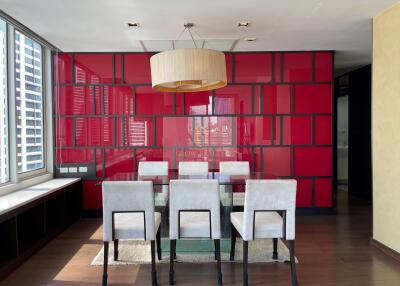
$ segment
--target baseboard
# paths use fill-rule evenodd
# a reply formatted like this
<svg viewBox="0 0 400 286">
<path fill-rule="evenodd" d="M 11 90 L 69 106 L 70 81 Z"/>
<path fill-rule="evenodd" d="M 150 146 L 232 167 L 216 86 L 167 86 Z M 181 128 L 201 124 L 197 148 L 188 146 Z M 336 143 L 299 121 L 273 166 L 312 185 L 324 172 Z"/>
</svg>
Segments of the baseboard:
<svg viewBox="0 0 400 286">
<path fill-rule="evenodd" d="M 394 250 L 378 241 L 372 238 L 371 238 L 370 242 L 372 246 L 373 246 L 385 254 L 391 257 L 400 262 L 400 253 Z"/>
</svg>

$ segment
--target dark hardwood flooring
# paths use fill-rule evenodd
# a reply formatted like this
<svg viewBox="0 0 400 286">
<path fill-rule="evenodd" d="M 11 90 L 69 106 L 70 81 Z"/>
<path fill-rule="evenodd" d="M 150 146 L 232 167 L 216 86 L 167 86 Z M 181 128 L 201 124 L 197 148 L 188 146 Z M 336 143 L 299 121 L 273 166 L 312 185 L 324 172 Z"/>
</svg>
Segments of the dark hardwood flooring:
<svg viewBox="0 0 400 286">
<path fill-rule="evenodd" d="M 299 285 L 309 285 L 390 286 L 400 286 L 400 263 L 391 258 L 386 256 L 370 245 L 370 239 L 372 232 L 372 212 L 371 205 L 355 200 L 347 201 L 347 195 L 343 192 L 339 192 L 338 199 L 338 214 L 330 216 L 303 216 L 297 218 L 296 244 L 297 256 L 301 262 L 297 266 Z M 0 283 L 1 286 L 9 286 L 20 285 L 28 286 L 39 285 L 70 286 L 100 285 L 102 268 L 90 266 L 90 262 L 102 246 L 102 238 L 101 221 L 97 219 L 82 219 L 50 243 Z M 290 264 L 272 263 L 270 264 L 249 264 L 250 285 L 290 285 Z M 176 285 L 216 285 L 216 266 L 212 264 L 175 264 L 175 271 Z M 109 285 L 151 285 L 149 264 L 141 266 L 109 266 Z M 234 264 L 226 263 L 222 266 L 224 285 L 242 285 L 242 267 L 240 263 Z M 168 264 L 157 265 L 159 285 L 168 285 Z"/>
</svg>

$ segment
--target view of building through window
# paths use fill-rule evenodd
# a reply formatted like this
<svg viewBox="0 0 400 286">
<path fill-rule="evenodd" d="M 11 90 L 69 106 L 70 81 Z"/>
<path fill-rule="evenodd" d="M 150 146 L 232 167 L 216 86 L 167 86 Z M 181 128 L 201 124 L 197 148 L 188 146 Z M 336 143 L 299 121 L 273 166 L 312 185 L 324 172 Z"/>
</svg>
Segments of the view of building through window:
<svg viewBox="0 0 400 286">
<path fill-rule="evenodd" d="M 42 168 L 44 168 L 43 121 L 43 99 L 42 76 L 42 51 L 40 45 L 28 37 L 17 31 L 15 32 L 15 67 L 16 89 L 17 141 L 17 163 L 18 173 L 22 173 Z"/>
<path fill-rule="evenodd" d="M 7 182 L 9 178 L 8 153 L 8 123 L 7 84 L 7 58 L 6 51 L 7 53 L 6 32 L 6 23 L 0 19 L 0 184 Z"/>
</svg>

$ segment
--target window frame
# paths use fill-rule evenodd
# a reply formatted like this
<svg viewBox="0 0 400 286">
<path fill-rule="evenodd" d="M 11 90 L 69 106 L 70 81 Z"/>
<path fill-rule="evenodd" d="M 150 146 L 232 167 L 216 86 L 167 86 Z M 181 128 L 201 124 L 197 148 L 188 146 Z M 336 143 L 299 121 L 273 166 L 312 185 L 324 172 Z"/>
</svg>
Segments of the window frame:
<svg viewBox="0 0 400 286">
<path fill-rule="evenodd" d="M 11 158 L 10 153 L 10 103 L 9 88 L 10 90 L 9 83 L 9 56 L 10 52 L 9 47 L 9 23 L 4 19 L 0 17 L 0 21 L 1 19 L 5 24 L 5 58 L 6 67 L 5 69 L 6 75 L 5 73 L 6 83 L 6 107 L 5 107 L 7 114 L 7 153 L 6 157 L 7 159 L 7 181 L 4 182 L 0 182 L 0 187 L 8 184 L 11 182 L 11 178 L 10 159 Z"/>
<path fill-rule="evenodd" d="M 14 21 L 10 21 L 6 14 L 0 13 L 0 19 L 6 23 L 6 45 L 7 54 L 6 61 L 7 83 L 8 141 L 8 181 L 0 184 L 0 196 L 36 184 L 46 181 L 53 178 L 54 171 L 53 162 L 54 153 L 53 146 L 53 120 L 52 115 L 53 111 L 52 90 L 52 77 L 51 54 L 54 49 L 53 46 L 46 45 L 40 38 L 36 38 L 34 33 L 30 31 L 26 32 L 27 28 Z M 16 62 L 15 37 L 16 31 L 38 43 L 41 47 L 42 105 L 42 131 L 43 153 L 43 168 L 38 169 L 18 174 L 17 155 L 17 122 L 18 118 L 16 114 Z"/>
<path fill-rule="evenodd" d="M 27 178 L 31 178 L 48 172 L 47 163 L 47 135 L 45 123 L 47 118 L 46 105 L 47 98 L 46 85 L 46 80 L 45 76 L 46 74 L 45 70 L 46 66 L 45 61 L 45 48 L 42 44 L 38 43 L 28 35 L 27 35 L 22 31 L 17 28 L 14 28 L 14 37 L 13 35 L 14 44 L 15 46 L 15 36 L 17 32 L 21 34 L 40 45 L 41 49 L 41 76 L 42 80 L 41 84 L 42 102 L 42 132 L 43 160 L 43 167 L 38 169 L 33 170 L 20 173 L 18 171 L 18 165 L 16 166 L 17 178 L 23 180 Z M 14 69 L 15 71 L 16 59 L 16 50 L 14 46 Z M 18 153 L 17 151 L 14 157 L 17 163 L 18 157 Z M 17 106 L 15 103 L 14 106 L 15 114 L 17 114 Z M 15 122 L 15 128 L 17 128 L 17 122 L 18 118 L 16 115 Z M 16 77 L 14 74 L 14 80 L 15 82 L 14 91 L 16 87 Z M 21 72 L 21 63 L 22 59 L 20 57 L 20 74 Z M 16 101 L 16 97 L 14 94 L 14 98 Z M 21 38 L 20 40 L 20 46 L 21 44 Z"/>
</svg>

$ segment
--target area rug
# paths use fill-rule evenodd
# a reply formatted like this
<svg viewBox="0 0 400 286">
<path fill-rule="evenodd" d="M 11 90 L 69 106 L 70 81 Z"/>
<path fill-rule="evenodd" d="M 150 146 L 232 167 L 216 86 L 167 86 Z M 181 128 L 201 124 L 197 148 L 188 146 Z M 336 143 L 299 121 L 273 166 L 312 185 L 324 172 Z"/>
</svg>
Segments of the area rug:
<svg viewBox="0 0 400 286">
<path fill-rule="evenodd" d="M 120 265 L 143 264 L 147 264 L 151 263 L 150 243 L 145 241 L 135 240 L 120 240 L 119 245 L 119 260 L 114 262 L 113 251 L 113 242 L 109 246 L 109 265 Z M 177 258 L 176 262 L 193 263 L 200 263 L 215 262 L 214 257 L 214 253 L 212 249 L 213 241 L 177 241 Z M 278 260 L 272 259 L 273 246 L 272 239 L 249 241 L 249 263 L 256 263 L 285 262 L 290 261 L 289 250 L 281 240 L 278 240 Z M 235 249 L 235 262 L 241 262 L 243 257 L 243 248 L 241 239 L 237 239 Z M 168 240 L 162 242 L 163 249 L 161 262 L 157 258 L 157 263 L 169 263 Z M 92 266 L 103 266 L 103 259 L 104 249 L 103 247 L 91 263 Z M 229 251 L 221 251 L 221 260 L 224 262 L 231 262 L 229 259 Z M 229 250 L 229 240 L 223 240 L 221 243 L 221 249 Z M 188 251 L 188 247 L 187 243 L 192 243 L 192 251 Z M 209 247 L 205 250 L 204 243 L 209 243 Z M 181 247 L 178 246 L 181 242 Z M 298 262 L 296 257 L 296 264 Z M 185 250 L 180 250 L 180 248 Z"/>
</svg>

